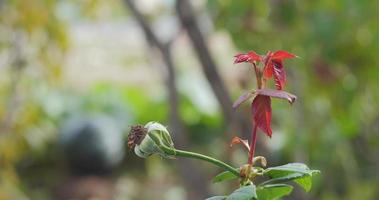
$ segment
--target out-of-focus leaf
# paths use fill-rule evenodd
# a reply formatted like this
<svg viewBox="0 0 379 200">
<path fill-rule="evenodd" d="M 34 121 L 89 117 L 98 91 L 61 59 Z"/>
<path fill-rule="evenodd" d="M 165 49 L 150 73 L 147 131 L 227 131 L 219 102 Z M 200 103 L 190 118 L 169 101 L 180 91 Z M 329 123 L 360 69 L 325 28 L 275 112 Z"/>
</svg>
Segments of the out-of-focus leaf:
<svg viewBox="0 0 379 200">
<path fill-rule="evenodd" d="M 205 200 L 225 200 L 226 198 L 226 196 L 216 196 L 208 198 Z"/>
<path fill-rule="evenodd" d="M 276 183 L 285 182 L 297 179 L 299 179 L 305 176 L 309 176 L 309 175 L 301 173 L 291 173 L 283 176 L 279 176 L 276 178 L 272 178 L 262 183 L 261 185 L 265 185 L 271 183 Z"/>
<path fill-rule="evenodd" d="M 246 92 L 239 97 L 233 104 L 233 108 L 235 109 L 239 107 L 241 104 L 250 99 L 253 95 L 253 93 L 249 91 L 250 92 Z"/>
<path fill-rule="evenodd" d="M 299 185 L 307 192 L 309 192 L 312 186 L 312 181 L 311 176 L 307 175 L 305 176 L 304 176 L 300 178 L 294 180 L 294 182 L 295 182 Z"/>
<path fill-rule="evenodd" d="M 212 179 L 213 183 L 216 183 L 225 181 L 230 180 L 237 179 L 238 177 L 229 171 L 225 171 L 217 175 Z"/>
<path fill-rule="evenodd" d="M 261 186 L 257 188 L 257 195 L 259 200 L 276 200 L 281 198 L 281 197 L 289 195 L 292 192 L 293 188 L 292 186 L 285 184 L 271 184 L 267 185 Z"/>
<path fill-rule="evenodd" d="M 234 137 L 233 137 L 231 141 L 230 146 L 231 147 L 235 144 L 242 144 L 249 152 L 250 150 L 250 146 L 249 148 L 248 140 L 244 140 L 236 136 Z"/>
<path fill-rule="evenodd" d="M 317 170 L 310 170 L 305 164 L 299 163 L 290 163 L 285 165 L 274 167 L 268 168 L 264 171 L 264 175 L 269 176 L 271 179 L 261 184 L 265 185 L 269 183 L 275 183 L 282 182 L 293 181 L 302 187 L 307 192 L 311 189 L 312 183 L 311 177 L 315 174 L 317 174 L 321 172 Z"/>
<path fill-rule="evenodd" d="M 256 94 L 268 96 L 276 98 L 285 99 L 291 104 L 295 102 L 297 98 L 296 96 L 292 94 L 281 90 L 263 89 L 259 89 L 255 91 Z"/>
<path fill-rule="evenodd" d="M 247 186 L 243 186 L 236 190 L 225 199 L 227 200 L 250 200 L 255 199 L 257 198 L 256 189 L 255 185 L 249 185 Z"/>
</svg>

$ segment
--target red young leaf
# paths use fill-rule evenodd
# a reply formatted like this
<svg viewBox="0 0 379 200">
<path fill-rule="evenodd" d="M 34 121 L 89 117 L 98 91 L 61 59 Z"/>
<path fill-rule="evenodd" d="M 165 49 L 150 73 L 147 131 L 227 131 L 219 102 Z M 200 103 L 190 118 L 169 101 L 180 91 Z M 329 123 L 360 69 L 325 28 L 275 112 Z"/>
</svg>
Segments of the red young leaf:
<svg viewBox="0 0 379 200">
<path fill-rule="evenodd" d="M 275 85 L 277 90 L 282 90 L 285 84 L 286 80 L 286 73 L 284 69 L 283 65 L 281 61 L 272 61 L 274 67 L 273 68 Z"/>
<path fill-rule="evenodd" d="M 257 62 L 261 61 L 261 56 L 254 52 L 255 51 L 250 51 L 250 52 L 243 54 L 238 54 L 234 56 L 235 58 L 234 64 L 244 62 L 248 62 L 259 61 Z"/>
<path fill-rule="evenodd" d="M 269 51 L 266 55 L 264 60 L 265 64 L 264 69 L 264 77 L 268 79 L 269 78 L 271 78 L 273 74 L 276 87 L 278 90 L 282 90 L 285 84 L 286 80 L 286 74 L 284 70 L 283 64 L 283 60 L 296 57 L 296 55 L 289 53 L 285 51 L 280 50 L 273 53 Z"/>
<path fill-rule="evenodd" d="M 296 96 L 290 93 L 283 91 L 279 90 L 265 89 L 259 89 L 255 91 L 255 94 L 260 95 L 262 95 L 276 98 L 287 99 L 290 104 L 294 103 L 297 98 Z"/>
<path fill-rule="evenodd" d="M 269 96 L 261 95 L 257 95 L 254 99 L 252 105 L 252 113 L 253 119 L 257 127 L 261 129 L 264 133 L 270 137 L 271 137 L 272 133 L 271 124 L 271 99 Z"/>
<path fill-rule="evenodd" d="M 281 61 L 285 59 L 297 57 L 297 56 L 288 52 L 281 50 L 277 50 L 279 51 L 274 52 L 272 56 L 272 60 L 274 60 Z"/>
<path fill-rule="evenodd" d="M 242 144 L 249 152 L 250 150 L 250 146 L 249 148 L 248 140 L 244 140 L 236 136 L 234 137 L 233 137 L 231 141 L 230 146 L 231 147 L 236 144 Z"/>
<path fill-rule="evenodd" d="M 241 104 L 249 99 L 253 96 L 253 93 L 249 91 L 250 92 L 246 92 L 239 97 L 233 104 L 233 109 L 234 109 L 238 108 Z"/>
<path fill-rule="evenodd" d="M 266 79 L 267 77 L 267 79 L 272 77 L 273 71 L 273 65 L 271 61 L 273 53 L 270 51 L 268 51 L 264 57 L 264 63 L 263 74 Z"/>
<path fill-rule="evenodd" d="M 273 64 L 271 61 L 265 65 L 263 71 L 264 77 L 267 78 L 267 79 L 272 77 L 274 69 L 273 70 L 274 66 L 273 68 Z"/>
</svg>

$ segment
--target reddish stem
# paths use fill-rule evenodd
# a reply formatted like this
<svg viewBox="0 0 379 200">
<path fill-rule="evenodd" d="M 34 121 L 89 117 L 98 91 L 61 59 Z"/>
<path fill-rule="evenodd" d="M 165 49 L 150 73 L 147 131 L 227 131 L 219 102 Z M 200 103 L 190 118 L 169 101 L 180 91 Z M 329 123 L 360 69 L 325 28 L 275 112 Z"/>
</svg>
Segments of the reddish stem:
<svg viewBox="0 0 379 200">
<path fill-rule="evenodd" d="M 261 73 L 259 69 L 258 68 L 255 63 L 251 63 L 253 64 L 256 77 L 256 78 L 258 89 L 261 89 L 262 88 Z"/>
<path fill-rule="evenodd" d="M 252 141 L 251 139 L 249 154 L 248 163 L 251 167 L 253 164 L 253 160 L 255 151 L 255 147 L 257 138 L 257 126 L 254 122 L 254 126 L 252 132 Z M 263 82 L 262 79 L 262 73 L 258 67 L 257 67 L 256 63 L 253 62 L 252 64 L 253 64 L 255 72 L 257 83 L 258 89 L 261 89 L 262 87 Z"/>
<path fill-rule="evenodd" d="M 249 153 L 248 164 L 252 166 L 253 165 L 253 161 L 255 150 L 256 143 L 257 137 L 257 126 L 255 123 L 252 131 L 252 140 L 250 144 L 250 149 Z"/>
</svg>

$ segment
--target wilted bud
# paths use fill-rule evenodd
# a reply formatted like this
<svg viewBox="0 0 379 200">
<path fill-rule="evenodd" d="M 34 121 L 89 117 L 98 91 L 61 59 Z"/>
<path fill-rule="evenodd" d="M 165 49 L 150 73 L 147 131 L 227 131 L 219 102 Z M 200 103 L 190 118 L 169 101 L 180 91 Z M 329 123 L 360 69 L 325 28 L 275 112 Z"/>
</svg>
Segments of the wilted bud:
<svg viewBox="0 0 379 200">
<path fill-rule="evenodd" d="M 255 162 L 260 161 L 262 167 L 266 167 L 267 163 L 267 161 L 265 157 L 261 156 L 258 156 L 253 158 L 253 163 L 257 163 Z"/>
<path fill-rule="evenodd" d="M 162 124 L 155 122 L 148 122 L 145 126 L 139 125 L 132 126 L 130 133 L 128 137 L 128 144 L 129 148 L 133 149 L 137 156 L 145 158 L 153 154 L 158 154 L 166 158 L 170 158 L 172 157 L 165 152 L 164 147 L 168 148 L 174 151 L 174 145 L 170 135 L 167 129 Z"/>
</svg>

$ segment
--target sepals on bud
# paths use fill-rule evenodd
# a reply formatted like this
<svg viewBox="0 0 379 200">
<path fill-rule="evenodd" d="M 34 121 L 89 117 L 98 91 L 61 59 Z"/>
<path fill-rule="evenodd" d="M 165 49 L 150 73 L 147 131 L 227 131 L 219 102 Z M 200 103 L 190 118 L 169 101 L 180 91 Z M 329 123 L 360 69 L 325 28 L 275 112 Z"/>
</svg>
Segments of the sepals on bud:
<svg viewBox="0 0 379 200">
<path fill-rule="evenodd" d="M 267 163 L 267 161 L 265 157 L 261 156 L 257 156 L 253 158 L 253 163 L 257 163 L 255 162 L 260 161 L 260 163 L 262 167 L 266 167 Z"/>
<path fill-rule="evenodd" d="M 149 122 L 144 126 L 138 125 L 132 126 L 131 131 L 128 137 L 128 146 L 133 149 L 136 155 L 142 158 L 148 157 L 154 154 L 157 154 L 163 157 L 167 158 L 171 158 L 173 157 L 165 153 L 164 148 L 171 148 L 174 152 L 174 144 L 172 140 L 169 132 L 166 127 L 159 123 L 155 122 Z"/>
</svg>

